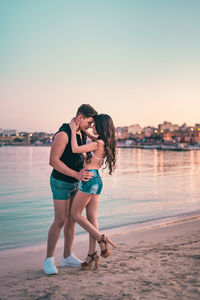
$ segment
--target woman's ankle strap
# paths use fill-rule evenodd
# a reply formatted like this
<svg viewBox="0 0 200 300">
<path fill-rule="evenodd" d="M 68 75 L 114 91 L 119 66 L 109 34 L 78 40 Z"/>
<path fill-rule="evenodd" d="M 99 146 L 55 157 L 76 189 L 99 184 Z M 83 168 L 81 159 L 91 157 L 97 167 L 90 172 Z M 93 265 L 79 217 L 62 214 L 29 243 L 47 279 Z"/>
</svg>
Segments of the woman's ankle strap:
<svg viewBox="0 0 200 300">
<path fill-rule="evenodd" d="M 94 257 L 97 253 L 97 251 L 96 251 L 92 254 L 88 254 L 89 257 L 93 259 Z"/>
<path fill-rule="evenodd" d="M 106 242 L 106 238 L 104 234 L 102 234 L 101 239 L 97 242 L 99 243 L 104 242 L 105 243 Z"/>
</svg>

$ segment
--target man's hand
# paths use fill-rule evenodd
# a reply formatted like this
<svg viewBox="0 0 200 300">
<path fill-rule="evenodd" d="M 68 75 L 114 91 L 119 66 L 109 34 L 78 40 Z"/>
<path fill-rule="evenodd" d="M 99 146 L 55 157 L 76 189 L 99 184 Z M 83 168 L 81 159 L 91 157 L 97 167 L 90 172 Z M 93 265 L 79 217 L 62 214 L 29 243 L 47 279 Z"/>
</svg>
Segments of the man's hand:
<svg viewBox="0 0 200 300">
<path fill-rule="evenodd" d="M 82 170 L 78 173 L 78 175 L 77 179 L 81 181 L 88 181 L 93 177 L 93 173 L 88 171 L 84 169 Z"/>
</svg>

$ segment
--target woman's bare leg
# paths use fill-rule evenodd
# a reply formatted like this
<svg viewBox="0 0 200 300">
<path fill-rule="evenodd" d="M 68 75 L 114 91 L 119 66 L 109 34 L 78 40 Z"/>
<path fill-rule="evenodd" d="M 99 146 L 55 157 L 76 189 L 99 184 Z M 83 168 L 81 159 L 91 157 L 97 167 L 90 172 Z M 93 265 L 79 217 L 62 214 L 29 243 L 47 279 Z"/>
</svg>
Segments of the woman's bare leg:
<svg viewBox="0 0 200 300">
<path fill-rule="evenodd" d="M 98 230 L 97 215 L 98 205 L 98 201 L 99 195 L 93 195 L 90 200 L 86 207 L 86 215 L 89 222 Z M 89 249 L 88 253 L 91 254 L 93 254 L 96 250 L 96 240 L 90 233 L 89 235 Z"/>
<path fill-rule="evenodd" d="M 74 221 L 76 222 L 87 231 L 92 235 L 95 240 L 99 240 L 101 239 L 101 235 L 98 231 L 85 217 L 81 215 L 83 210 L 87 205 L 90 201 L 93 195 L 84 193 L 79 190 L 76 194 L 73 201 L 71 209 L 71 215 Z"/>
</svg>

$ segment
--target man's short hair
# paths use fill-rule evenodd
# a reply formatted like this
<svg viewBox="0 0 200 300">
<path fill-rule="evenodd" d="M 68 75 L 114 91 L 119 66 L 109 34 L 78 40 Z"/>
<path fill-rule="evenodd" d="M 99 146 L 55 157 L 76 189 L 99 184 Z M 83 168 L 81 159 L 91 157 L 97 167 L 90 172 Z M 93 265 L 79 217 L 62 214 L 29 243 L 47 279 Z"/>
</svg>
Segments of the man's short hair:
<svg viewBox="0 0 200 300">
<path fill-rule="evenodd" d="M 76 116 L 80 115 L 81 113 L 85 118 L 94 117 L 96 115 L 98 115 L 97 111 L 90 105 L 88 104 L 83 104 L 78 108 Z"/>
</svg>

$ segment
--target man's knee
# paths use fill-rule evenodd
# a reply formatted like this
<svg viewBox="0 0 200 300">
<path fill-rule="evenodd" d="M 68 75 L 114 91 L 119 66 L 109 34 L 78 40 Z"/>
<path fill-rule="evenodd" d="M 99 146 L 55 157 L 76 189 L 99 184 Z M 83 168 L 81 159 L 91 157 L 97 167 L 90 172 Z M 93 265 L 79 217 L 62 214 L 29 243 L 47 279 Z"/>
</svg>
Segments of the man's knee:
<svg viewBox="0 0 200 300">
<path fill-rule="evenodd" d="M 59 218 L 58 220 L 58 218 L 54 220 L 54 224 L 59 228 L 62 228 L 64 225 L 66 221 L 66 218 L 62 217 L 64 218 Z"/>
<path fill-rule="evenodd" d="M 65 229 L 67 227 L 71 227 L 75 226 L 76 221 L 72 218 L 71 214 L 70 214 L 67 219 L 66 223 L 65 224 Z"/>
</svg>

